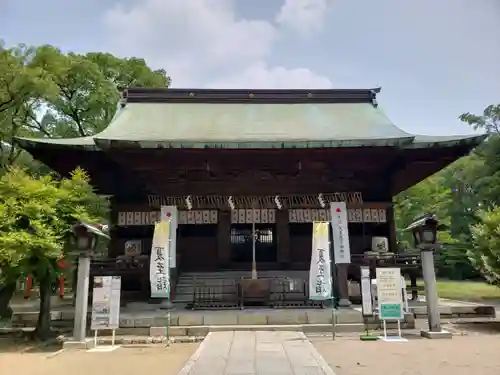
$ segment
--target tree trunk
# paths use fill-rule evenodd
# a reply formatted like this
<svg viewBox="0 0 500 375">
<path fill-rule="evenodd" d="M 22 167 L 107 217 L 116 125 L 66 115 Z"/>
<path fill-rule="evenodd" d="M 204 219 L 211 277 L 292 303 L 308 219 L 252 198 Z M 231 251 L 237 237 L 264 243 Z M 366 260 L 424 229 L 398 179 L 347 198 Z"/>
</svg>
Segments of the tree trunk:
<svg viewBox="0 0 500 375">
<path fill-rule="evenodd" d="M 52 283 L 52 279 L 49 277 L 45 277 L 39 280 L 40 292 L 40 301 L 39 314 L 36 327 L 34 333 L 34 337 L 41 340 L 45 340 L 49 339 L 52 335 L 51 328 L 51 305 Z"/>
<path fill-rule="evenodd" d="M 14 282 L 9 282 L 1 287 L 0 288 L 0 319 L 11 319 L 13 311 L 10 306 L 10 302 L 15 292 L 16 288 L 16 281 L 12 281 Z"/>
</svg>

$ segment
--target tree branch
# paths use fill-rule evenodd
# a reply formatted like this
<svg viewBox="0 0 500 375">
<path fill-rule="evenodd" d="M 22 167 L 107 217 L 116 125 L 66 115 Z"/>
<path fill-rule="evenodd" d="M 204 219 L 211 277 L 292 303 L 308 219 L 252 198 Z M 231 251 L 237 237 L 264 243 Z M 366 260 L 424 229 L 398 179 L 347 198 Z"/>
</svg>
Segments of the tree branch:
<svg viewBox="0 0 500 375">
<path fill-rule="evenodd" d="M 28 117 L 29 115 L 30 119 L 36 123 L 36 126 L 33 125 L 27 122 L 26 122 L 25 126 L 26 126 L 32 129 L 37 130 L 41 132 L 49 138 L 53 136 L 43 127 L 43 125 L 35 118 L 37 117 L 32 114 L 34 113 L 29 112 Z"/>
</svg>

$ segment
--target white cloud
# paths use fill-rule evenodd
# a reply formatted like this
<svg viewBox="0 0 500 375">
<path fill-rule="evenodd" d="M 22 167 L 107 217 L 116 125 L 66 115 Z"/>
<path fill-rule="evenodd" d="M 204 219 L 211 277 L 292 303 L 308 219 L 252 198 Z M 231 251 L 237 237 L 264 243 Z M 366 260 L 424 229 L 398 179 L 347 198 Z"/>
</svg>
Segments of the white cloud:
<svg viewBox="0 0 500 375">
<path fill-rule="evenodd" d="M 265 62 L 271 53 L 274 42 L 280 37 L 280 32 L 272 23 L 264 20 L 239 18 L 235 13 L 232 0 L 133 0 L 132 4 L 127 6 L 120 3 L 107 11 L 103 20 L 105 26 L 109 33 L 114 52 L 123 55 L 134 55 L 144 57 L 151 66 L 165 68 L 171 76 L 175 87 L 205 86 L 208 81 L 221 86 L 237 85 L 239 87 L 276 87 L 272 84 L 283 86 L 288 82 L 298 81 L 303 86 L 311 87 L 316 84 L 325 85 L 328 79 L 314 74 L 307 69 L 295 69 L 289 70 L 283 67 L 269 68 Z"/>
<path fill-rule="evenodd" d="M 276 22 L 284 27 L 289 28 L 304 36 L 308 36 L 315 32 L 319 31 L 323 27 L 327 11 L 331 3 L 331 0 L 285 0 L 285 1 L 276 17 Z"/>
<path fill-rule="evenodd" d="M 276 89 L 325 89 L 332 88 L 332 83 L 328 78 L 317 74 L 306 68 L 288 69 L 280 66 L 276 67 L 269 67 L 263 62 L 258 62 L 236 75 L 226 77 L 221 81 L 215 81 L 208 84 L 207 87 L 222 88 L 226 88 L 230 89 L 243 87 L 247 88 Z"/>
</svg>

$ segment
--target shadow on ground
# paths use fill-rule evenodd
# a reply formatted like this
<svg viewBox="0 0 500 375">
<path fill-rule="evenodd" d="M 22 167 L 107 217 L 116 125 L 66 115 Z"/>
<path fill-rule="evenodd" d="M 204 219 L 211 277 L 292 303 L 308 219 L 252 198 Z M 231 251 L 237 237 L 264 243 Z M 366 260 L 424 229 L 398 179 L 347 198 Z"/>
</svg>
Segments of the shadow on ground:
<svg viewBox="0 0 500 375">
<path fill-rule="evenodd" d="M 496 334 L 500 333 L 500 321 L 484 321 L 482 322 L 461 322 L 453 324 L 453 328 L 457 329 L 464 332 L 478 333 L 489 334 Z"/>
<path fill-rule="evenodd" d="M 0 333 L 0 353 L 50 353 L 55 352 L 61 349 L 61 344 L 55 340 L 50 340 L 45 342 L 30 340 L 28 336 L 24 333 L 15 332 L 17 333 Z"/>
</svg>

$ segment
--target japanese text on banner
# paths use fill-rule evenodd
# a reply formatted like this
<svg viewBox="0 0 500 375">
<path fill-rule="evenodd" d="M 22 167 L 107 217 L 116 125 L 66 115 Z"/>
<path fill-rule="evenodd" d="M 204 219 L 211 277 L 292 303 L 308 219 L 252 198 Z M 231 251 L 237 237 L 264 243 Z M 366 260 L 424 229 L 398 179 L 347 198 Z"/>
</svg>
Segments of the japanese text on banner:
<svg viewBox="0 0 500 375">
<path fill-rule="evenodd" d="M 315 222 L 313 225 L 313 236 L 309 281 L 309 295 L 311 299 L 318 300 L 323 300 L 331 298 L 332 289 L 331 288 L 331 271 L 329 241 L 329 226 L 328 222 Z"/>
<path fill-rule="evenodd" d="M 151 298 L 169 298 L 170 287 L 169 272 L 170 272 L 169 265 L 169 258 L 168 253 L 170 237 L 170 222 L 160 222 L 155 225 L 150 263 L 150 272 L 151 294 Z"/>
</svg>

